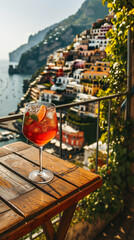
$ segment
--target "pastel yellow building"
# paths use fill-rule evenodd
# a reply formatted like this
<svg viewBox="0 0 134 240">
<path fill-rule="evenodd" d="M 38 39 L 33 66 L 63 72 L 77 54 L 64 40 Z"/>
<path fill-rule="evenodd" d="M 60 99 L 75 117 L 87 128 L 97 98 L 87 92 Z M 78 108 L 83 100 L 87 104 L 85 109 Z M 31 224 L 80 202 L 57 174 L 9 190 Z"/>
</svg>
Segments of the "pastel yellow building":
<svg viewBox="0 0 134 240">
<path fill-rule="evenodd" d="M 110 63 L 108 62 L 96 61 L 95 65 L 94 63 L 85 63 L 85 69 L 89 70 L 90 71 L 102 72 L 106 72 L 109 73 L 110 69 Z"/>
<path fill-rule="evenodd" d="M 100 81 L 98 81 L 104 77 L 109 75 L 109 72 L 110 68 L 109 63 L 103 62 L 99 62 L 99 61 L 95 63 L 97 64 L 90 63 L 86 63 L 85 66 L 85 71 L 81 73 L 81 82 L 85 87 L 85 92 L 92 95 L 92 96 L 96 95 L 98 91 L 101 87 Z"/>
<path fill-rule="evenodd" d="M 101 84 L 99 84 L 94 81 L 92 84 L 85 84 L 85 91 L 86 93 L 91 95 L 94 96 L 95 96 L 101 87 Z"/>
<path fill-rule="evenodd" d="M 59 67 L 63 67 L 65 64 L 65 57 L 60 57 L 62 58 L 58 58 L 55 62 L 56 66 Z"/>
</svg>

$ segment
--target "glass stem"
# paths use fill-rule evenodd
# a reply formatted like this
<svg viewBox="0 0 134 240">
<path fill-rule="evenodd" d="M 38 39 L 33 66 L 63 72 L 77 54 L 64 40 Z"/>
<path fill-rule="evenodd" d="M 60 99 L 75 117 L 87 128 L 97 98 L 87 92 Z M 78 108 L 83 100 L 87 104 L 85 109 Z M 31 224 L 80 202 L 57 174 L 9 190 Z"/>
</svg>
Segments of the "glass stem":
<svg viewBox="0 0 134 240">
<path fill-rule="evenodd" d="M 42 147 L 39 147 L 39 172 L 43 171 L 42 170 Z"/>
</svg>

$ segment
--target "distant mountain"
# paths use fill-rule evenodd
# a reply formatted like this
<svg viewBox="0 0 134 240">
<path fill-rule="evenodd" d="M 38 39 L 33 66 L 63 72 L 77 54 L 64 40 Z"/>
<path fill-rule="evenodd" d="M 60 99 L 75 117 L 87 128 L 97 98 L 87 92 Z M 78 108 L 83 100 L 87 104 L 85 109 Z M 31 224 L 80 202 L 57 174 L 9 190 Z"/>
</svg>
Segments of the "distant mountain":
<svg viewBox="0 0 134 240">
<path fill-rule="evenodd" d="M 91 28 L 92 23 L 96 21 L 97 19 L 104 18 L 108 13 L 108 9 L 107 7 L 102 5 L 102 0 L 86 0 L 82 5 L 80 9 L 75 14 L 60 22 L 55 26 L 48 29 L 47 33 L 44 38 L 41 42 L 36 44 L 30 49 L 24 53 L 22 55 L 20 59 L 18 67 L 16 71 L 20 73 L 33 73 L 40 67 L 41 67 L 46 64 L 46 60 L 49 54 L 53 53 L 56 49 L 62 48 L 65 47 L 71 43 L 76 35 L 77 34 L 81 33 L 83 30 Z M 38 34 L 36 34 L 37 39 L 38 38 Z M 12 55 L 12 53 L 10 53 L 10 58 Z"/>
<path fill-rule="evenodd" d="M 61 24 L 70 25 L 91 26 L 93 22 L 100 18 L 104 18 L 108 13 L 108 9 L 107 7 L 102 5 L 102 0 L 86 0 L 82 5 L 80 9 L 79 8 L 76 14 L 72 15 L 66 19 L 61 22 Z"/>
</svg>

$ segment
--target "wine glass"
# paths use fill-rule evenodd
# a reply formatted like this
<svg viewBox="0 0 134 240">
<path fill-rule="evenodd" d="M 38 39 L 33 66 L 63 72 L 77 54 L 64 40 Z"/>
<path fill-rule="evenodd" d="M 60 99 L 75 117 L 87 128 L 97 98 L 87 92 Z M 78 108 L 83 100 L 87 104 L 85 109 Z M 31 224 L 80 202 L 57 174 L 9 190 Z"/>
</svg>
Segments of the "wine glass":
<svg viewBox="0 0 134 240">
<path fill-rule="evenodd" d="M 33 171 L 29 174 L 29 178 L 33 181 L 37 183 L 46 183 L 52 180 L 54 176 L 52 172 L 46 169 L 42 169 L 42 150 L 43 146 L 47 143 L 53 138 L 55 137 L 58 128 L 57 121 L 56 109 L 54 104 L 46 102 L 37 102 L 35 103 L 26 103 L 25 108 L 25 110 L 23 118 L 22 130 L 25 137 L 39 147 L 39 170 L 35 170 Z"/>
</svg>

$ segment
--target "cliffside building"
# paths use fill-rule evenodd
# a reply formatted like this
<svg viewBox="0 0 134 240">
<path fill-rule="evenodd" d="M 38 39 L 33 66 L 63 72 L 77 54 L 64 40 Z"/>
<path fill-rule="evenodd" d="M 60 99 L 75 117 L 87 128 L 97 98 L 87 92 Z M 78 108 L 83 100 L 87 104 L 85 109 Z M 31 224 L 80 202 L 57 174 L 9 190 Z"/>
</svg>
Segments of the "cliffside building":
<svg viewBox="0 0 134 240">
<path fill-rule="evenodd" d="M 73 81 L 73 78 L 70 78 L 66 76 L 61 76 L 63 77 L 58 77 L 56 80 L 56 82 L 51 88 L 52 91 L 61 90 L 66 90 L 67 83 L 68 85 L 69 83 L 69 82 Z"/>
<path fill-rule="evenodd" d="M 96 118 L 97 116 L 97 110 L 98 106 L 97 102 L 92 102 L 94 103 L 90 103 L 86 105 L 81 105 L 72 107 L 69 109 L 77 113 L 79 116 L 94 117 Z M 74 101 L 75 102 L 87 101 L 90 100 L 97 99 L 97 97 L 86 94 L 80 93 L 78 93 Z"/>
<path fill-rule="evenodd" d="M 73 128 L 65 123 L 66 124 L 62 124 L 62 142 L 73 147 L 74 150 L 78 150 L 82 148 L 84 144 L 84 132 L 82 131 L 77 130 Z M 59 126 L 58 124 L 58 130 L 57 134 L 55 138 L 59 140 L 60 139 Z"/>
</svg>

